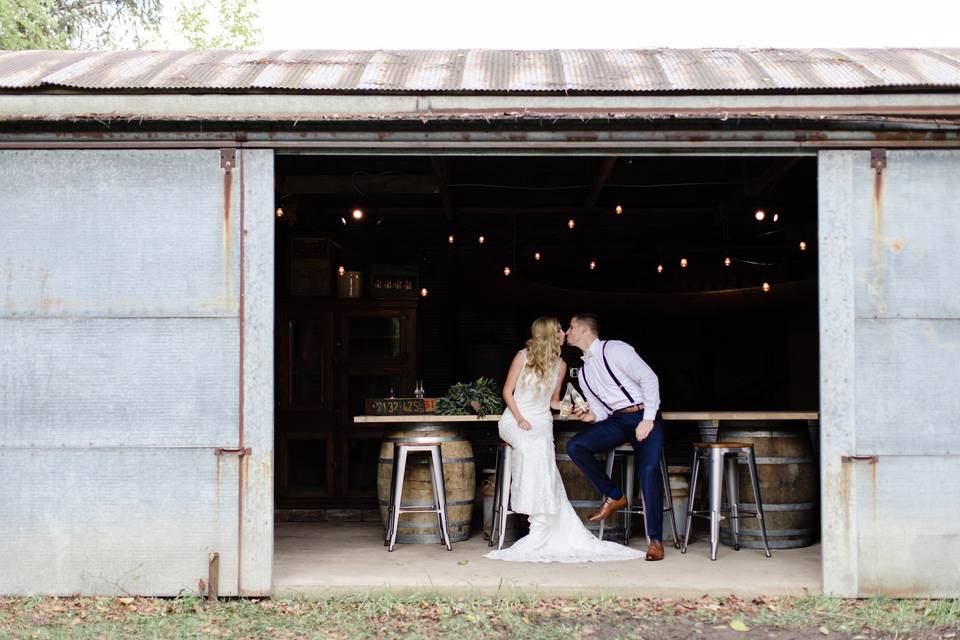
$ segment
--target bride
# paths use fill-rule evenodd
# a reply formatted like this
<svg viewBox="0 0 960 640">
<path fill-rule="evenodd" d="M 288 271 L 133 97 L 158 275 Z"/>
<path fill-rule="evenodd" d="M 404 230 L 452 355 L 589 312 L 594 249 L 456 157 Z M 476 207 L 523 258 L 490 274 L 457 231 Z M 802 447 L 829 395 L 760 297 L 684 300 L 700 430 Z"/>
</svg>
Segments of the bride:
<svg viewBox="0 0 960 640">
<path fill-rule="evenodd" d="M 558 320 L 552 317 L 540 317 L 533 322 L 526 348 L 517 353 L 510 367 L 503 392 L 507 408 L 499 421 L 499 436 L 513 448 L 511 459 L 511 511 L 529 515 L 530 534 L 518 540 L 509 548 L 488 553 L 485 558 L 512 561 L 545 562 L 575 562 L 643 559 L 645 553 L 613 542 L 599 540 L 585 528 L 568 500 L 555 459 L 551 408 L 559 409 L 559 397 L 567 366 L 559 357 L 565 335 Z"/>
</svg>

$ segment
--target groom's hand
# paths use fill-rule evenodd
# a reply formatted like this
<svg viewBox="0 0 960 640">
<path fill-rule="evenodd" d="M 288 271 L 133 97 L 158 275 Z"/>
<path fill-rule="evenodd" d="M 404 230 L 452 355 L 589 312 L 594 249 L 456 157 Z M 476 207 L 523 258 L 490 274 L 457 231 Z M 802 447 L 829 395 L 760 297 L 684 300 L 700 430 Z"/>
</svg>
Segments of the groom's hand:
<svg viewBox="0 0 960 640">
<path fill-rule="evenodd" d="M 637 426 L 635 431 L 636 437 L 638 441 L 643 441 L 649 435 L 652 430 L 654 426 L 654 422 L 651 420 L 642 420 Z"/>
<path fill-rule="evenodd" d="M 581 422 L 590 423 L 596 422 L 597 418 L 590 410 L 585 412 L 579 412 L 579 418 Z"/>
</svg>

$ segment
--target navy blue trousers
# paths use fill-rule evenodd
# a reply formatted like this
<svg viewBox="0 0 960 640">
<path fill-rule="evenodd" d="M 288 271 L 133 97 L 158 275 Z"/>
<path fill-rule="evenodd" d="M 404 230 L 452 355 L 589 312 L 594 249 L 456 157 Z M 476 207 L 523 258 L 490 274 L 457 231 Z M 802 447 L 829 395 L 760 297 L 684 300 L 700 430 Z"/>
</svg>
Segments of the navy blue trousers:
<svg viewBox="0 0 960 640">
<path fill-rule="evenodd" d="M 606 497 L 618 487 L 606 474 L 604 464 L 596 459 L 595 454 L 604 454 L 628 441 L 634 448 L 639 485 L 643 495 L 646 511 L 647 532 L 651 539 L 662 541 L 663 500 L 663 481 L 660 466 L 663 443 L 663 418 L 658 410 L 652 431 L 642 442 L 637 440 L 635 430 L 642 417 L 642 412 L 619 414 L 614 414 L 602 421 L 586 426 L 566 444 L 566 452 L 600 494 Z"/>
</svg>

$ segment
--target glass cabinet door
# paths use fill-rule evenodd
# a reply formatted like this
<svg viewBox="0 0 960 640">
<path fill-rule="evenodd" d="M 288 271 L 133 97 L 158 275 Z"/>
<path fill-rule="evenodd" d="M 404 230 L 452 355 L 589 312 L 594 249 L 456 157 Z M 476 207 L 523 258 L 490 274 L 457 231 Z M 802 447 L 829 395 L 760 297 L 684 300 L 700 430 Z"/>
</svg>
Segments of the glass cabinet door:
<svg viewBox="0 0 960 640">
<path fill-rule="evenodd" d="M 327 408 L 331 406 L 333 341 L 331 323 L 328 317 L 322 315 L 318 317 L 291 318 L 287 321 L 285 329 L 286 363 L 285 370 L 281 372 L 286 387 L 283 402 L 290 407 L 315 408 Z"/>
<path fill-rule="evenodd" d="M 407 358 L 410 347 L 407 339 L 408 319 L 402 314 L 385 313 L 381 314 L 344 314 L 342 344 L 344 358 L 349 361 L 367 361 L 402 360 Z"/>
</svg>

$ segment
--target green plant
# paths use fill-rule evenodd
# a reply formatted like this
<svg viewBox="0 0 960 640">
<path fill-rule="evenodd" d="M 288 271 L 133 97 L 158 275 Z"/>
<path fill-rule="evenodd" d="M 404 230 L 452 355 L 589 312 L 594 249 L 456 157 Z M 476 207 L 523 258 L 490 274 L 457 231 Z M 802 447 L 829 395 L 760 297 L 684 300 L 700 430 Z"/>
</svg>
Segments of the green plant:
<svg viewBox="0 0 960 640">
<path fill-rule="evenodd" d="M 499 386 L 493 379 L 481 377 L 474 382 L 466 383 L 458 383 L 451 386 L 446 395 L 438 399 L 436 405 L 436 413 L 440 415 L 465 415 L 476 414 L 481 417 L 490 414 L 497 414 L 503 412 L 503 404 Z"/>
</svg>

